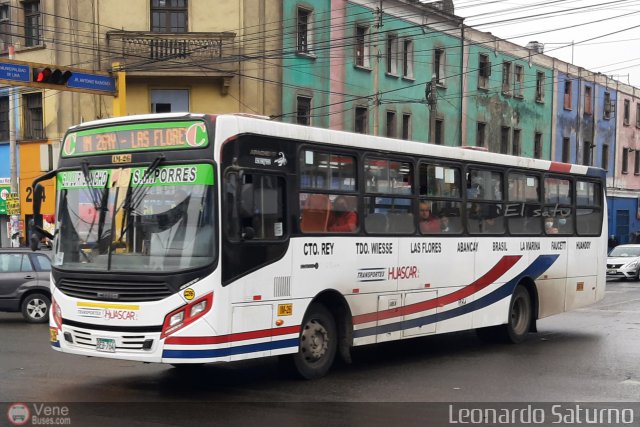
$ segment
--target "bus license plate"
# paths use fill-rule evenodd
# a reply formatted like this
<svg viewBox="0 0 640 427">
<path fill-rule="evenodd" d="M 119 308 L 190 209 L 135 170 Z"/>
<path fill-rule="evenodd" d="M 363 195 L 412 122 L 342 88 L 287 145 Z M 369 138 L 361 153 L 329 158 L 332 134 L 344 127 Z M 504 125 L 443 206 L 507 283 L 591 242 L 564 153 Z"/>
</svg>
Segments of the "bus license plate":
<svg viewBox="0 0 640 427">
<path fill-rule="evenodd" d="M 609 269 L 611 270 L 607 270 L 607 274 L 613 275 L 617 274 L 617 270 L 613 269 Z"/>
<path fill-rule="evenodd" d="M 115 340 L 113 339 L 97 338 L 96 349 L 97 351 L 104 352 L 115 353 L 116 349 Z"/>
</svg>

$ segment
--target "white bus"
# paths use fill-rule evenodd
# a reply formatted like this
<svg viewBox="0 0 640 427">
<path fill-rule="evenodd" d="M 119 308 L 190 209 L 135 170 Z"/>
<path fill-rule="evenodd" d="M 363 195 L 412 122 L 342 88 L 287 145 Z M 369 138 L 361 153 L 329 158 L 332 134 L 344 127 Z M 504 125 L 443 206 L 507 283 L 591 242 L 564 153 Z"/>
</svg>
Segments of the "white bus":
<svg viewBox="0 0 640 427">
<path fill-rule="evenodd" d="M 80 355 L 182 365 L 232 361 L 277 355 L 290 357 L 301 376 L 314 379 L 327 373 L 337 355 L 349 361 L 350 347 L 476 328 L 481 336 L 519 342 L 536 329 L 537 319 L 592 304 L 604 297 L 607 240 L 604 172 L 596 168 L 279 123 L 238 115 L 184 114 L 134 116 L 89 122 L 70 128 L 64 139 L 58 169 L 34 181 L 34 244 L 42 234 L 39 209 L 42 180 L 55 178 L 57 190 L 52 280 L 51 344 L 56 351 Z"/>
</svg>

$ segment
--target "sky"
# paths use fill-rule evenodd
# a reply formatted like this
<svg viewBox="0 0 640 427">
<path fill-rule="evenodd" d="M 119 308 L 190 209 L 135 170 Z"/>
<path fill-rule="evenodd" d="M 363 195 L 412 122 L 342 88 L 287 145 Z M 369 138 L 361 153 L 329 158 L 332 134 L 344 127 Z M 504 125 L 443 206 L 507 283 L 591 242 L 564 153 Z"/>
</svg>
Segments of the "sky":
<svg viewBox="0 0 640 427">
<path fill-rule="evenodd" d="M 640 88 L 640 0 L 454 0 L 455 14 L 465 18 L 465 24 L 482 31 L 489 32 L 500 38 L 525 46 L 531 41 L 543 42 L 545 54 L 582 67 L 588 70 L 608 75 L 621 82 Z"/>
</svg>

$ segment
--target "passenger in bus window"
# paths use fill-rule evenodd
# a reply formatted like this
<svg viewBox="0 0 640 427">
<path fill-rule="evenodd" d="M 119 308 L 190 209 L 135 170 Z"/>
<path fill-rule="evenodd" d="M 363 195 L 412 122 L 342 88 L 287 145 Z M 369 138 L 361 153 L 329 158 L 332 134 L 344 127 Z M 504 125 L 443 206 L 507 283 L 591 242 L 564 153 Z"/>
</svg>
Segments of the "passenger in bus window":
<svg viewBox="0 0 640 427">
<path fill-rule="evenodd" d="M 545 218 L 545 230 L 546 234 L 557 234 L 558 232 L 558 228 L 556 227 L 554 219 L 550 217 L 546 217 L 548 218 Z"/>
<path fill-rule="evenodd" d="M 328 231 L 331 232 L 354 232 L 357 228 L 357 213 L 350 206 L 349 200 L 344 196 L 338 196 L 333 202 L 333 208 L 329 222 Z"/>
<path fill-rule="evenodd" d="M 420 230 L 422 234 L 426 234 L 441 233 L 441 224 L 440 219 L 435 216 L 432 212 L 432 208 L 430 203 L 425 201 L 421 201 L 419 205 Z"/>
</svg>

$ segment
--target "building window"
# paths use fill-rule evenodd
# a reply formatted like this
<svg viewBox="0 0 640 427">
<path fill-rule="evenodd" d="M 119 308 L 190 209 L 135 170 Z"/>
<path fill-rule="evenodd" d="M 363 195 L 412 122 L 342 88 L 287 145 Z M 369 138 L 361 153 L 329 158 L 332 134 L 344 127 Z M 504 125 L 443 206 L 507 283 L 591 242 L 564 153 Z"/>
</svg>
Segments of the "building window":
<svg viewBox="0 0 640 427">
<path fill-rule="evenodd" d="M 436 119 L 435 122 L 435 141 L 434 141 L 436 145 L 443 145 L 444 141 L 444 123 L 443 119 Z"/>
<path fill-rule="evenodd" d="M 5 52 L 7 51 L 8 47 L 12 42 L 11 37 L 10 12 L 10 7 L 8 3 L 0 4 L 0 42 L 2 42 L 2 46 L 0 46 L 0 51 Z"/>
<path fill-rule="evenodd" d="M 311 125 L 311 104 L 312 98 L 303 96 L 297 96 L 297 110 L 296 123 L 302 125 Z"/>
<path fill-rule="evenodd" d="M 582 164 L 587 166 L 591 165 L 592 151 L 592 145 L 590 141 L 583 141 L 583 155 Z"/>
<path fill-rule="evenodd" d="M 570 138 L 563 138 L 562 145 L 562 162 L 565 163 L 570 163 L 570 155 L 571 149 L 570 142 Z"/>
<path fill-rule="evenodd" d="M 515 64 L 514 73 L 514 96 L 518 97 L 522 97 L 524 81 L 524 69 L 522 65 Z"/>
<path fill-rule="evenodd" d="M 188 14 L 187 5 L 187 0 L 151 0 L 151 31 L 156 32 L 183 33 L 187 32 L 187 18 Z"/>
<path fill-rule="evenodd" d="M 584 97 L 584 113 L 589 115 L 592 114 L 592 107 L 593 103 L 592 96 L 592 88 L 589 86 L 585 86 Z"/>
<path fill-rule="evenodd" d="M 5 141 L 10 140 L 9 127 L 9 96 L 0 97 L 0 140 Z"/>
<path fill-rule="evenodd" d="M 515 156 L 520 156 L 521 154 L 521 140 L 520 142 L 521 134 L 521 130 L 519 129 L 514 129 L 513 131 L 512 144 L 512 152 L 511 154 Z"/>
<path fill-rule="evenodd" d="M 640 152 L 639 150 L 635 150 L 634 153 L 634 175 L 640 175 Z"/>
<path fill-rule="evenodd" d="M 306 54 L 310 53 L 311 49 L 311 45 L 312 23 L 312 11 L 308 9 L 302 8 L 297 8 L 297 52 Z"/>
<path fill-rule="evenodd" d="M 573 109 L 572 108 L 572 83 L 570 80 L 566 80 L 564 84 L 564 109 L 569 110 Z"/>
<path fill-rule="evenodd" d="M 542 133 L 538 132 L 536 132 L 534 138 L 534 158 L 539 159 L 543 158 L 542 157 Z"/>
<path fill-rule="evenodd" d="M 365 107 L 355 107 L 355 122 L 354 131 L 357 133 L 367 133 L 367 123 L 368 109 Z"/>
<path fill-rule="evenodd" d="M 33 46 L 37 46 L 41 44 L 40 35 L 41 27 L 40 21 L 39 0 L 27 1 L 23 2 L 24 13 L 25 17 L 24 27 L 25 35 L 25 46 L 29 47 Z"/>
<path fill-rule="evenodd" d="M 23 137 L 26 140 L 39 140 L 44 139 L 43 117 L 42 102 L 42 93 L 38 92 L 23 95 L 22 99 L 24 124 Z"/>
<path fill-rule="evenodd" d="M 612 109 L 610 92 L 605 92 L 603 98 L 603 118 L 606 119 L 610 119 Z"/>
<path fill-rule="evenodd" d="M 640 128 L 640 103 L 637 103 L 636 106 L 636 127 L 639 128 Z"/>
<path fill-rule="evenodd" d="M 536 101 L 539 102 L 544 102 L 545 84 L 545 74 L 542 72 L 537 72 L 536 75 Z"/>
<path fill-rule="evenodd" d="M 511 62 L 503 62 L 502 69 L 503 74 L 502 77 L 502 92 L 508 95 L 511 91 Z"/>
<path fill-rule="evenodd" d="M 609 145 L 607 144 L 603 144 L 602 147 L 601 168 L 605 170 L 608 170 L 609 156 Z"/>
<path fill-rule="evenodd" d="M 155 89 L 150 91 L 151 105 L 151 113 L 189 112 L 190 111 L 189 104 L 189 89 Z"/>
<path fill-rule="evenodd" d="M 486 147 L 486 123 L 480 122 L 477 123 L 476 145 L 478 147 Z"/>
<path fill-rule="evenodd" d="M 509 138 L 510 128 L 508 127 L 504 127 L 504 125 L 501 129 L 500 149 L 500 153 L 504 154 L 508 154 L 509 146 Z"/>
<path fill-rule="evenodd" d="M 630 121 L 630 101 L 626 99 L 624 101 L 624 109 L 623 124 L 628 126 Z"/>
<path fill-rule="evenodd" d="M 369 35 L 369 26 L 364 26 L 358 25 L 356 28 L 355 66 L 366 67 L 370 67 L 369 52 L 369 45 L 368 41 Z"/>
<path fill-rule="evenodd" d="M 387 111 L 386 114 L 386 136 L 390 138 L 395 138 L 396 136 L 396 127 L 397 129 L 396 120 L 396 113 L 392 111 Z"/>
<path fill-rule="evenodd" d="M 405 39 L 403 43 L 403 77 L 408 78 L 413 78 L 414 68 L 414 52 L 413 41 L 410 39 Z"/>
<path fill-rule="evenodd" d="M 445 85 L 445 50 L 439 48 L 434 50 L 434 68 L 433 73 L 436 78 L 436 83 L 439 85 Z"/>
<path fill-rule="evenodd" d="M 398 66 L 398 39 L 396 35 L 392 34 L 387 34 L 386 59 L 386 72 L 389 74 L 396 75 Z"/>
<path fill-rule="evenodd" d="M 623 174 L 627 174 L 628 172 L 628 162 L 629 152 L 629 148 L 625 148 L 623 149 L 622 158 L 622 172 Z"/>
<path fill-rule="evenodd" d="M 411 115 L 409 114 L 403 114 L 402 121 L 402 139 L 407 140 L 411 139 Z"/>
<path fill-rule="evenodd" d="M 482 54 L 479 55 L 478 76 L 478 88 L 488 88 L 488 84 L 491 73 L 491 65 L 488 55 Z"/>
</svg>

